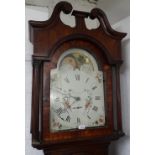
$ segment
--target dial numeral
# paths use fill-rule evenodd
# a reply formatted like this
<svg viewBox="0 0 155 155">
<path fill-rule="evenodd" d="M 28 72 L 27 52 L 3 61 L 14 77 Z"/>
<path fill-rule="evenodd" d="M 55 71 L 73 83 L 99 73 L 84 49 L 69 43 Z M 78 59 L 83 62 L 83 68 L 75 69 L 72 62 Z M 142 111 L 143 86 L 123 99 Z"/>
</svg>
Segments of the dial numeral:
<svg viewBox="0 0 155 155">
<path fill-rule="evenodd" d="M 59 129 L 63 128 L 62 127 L 62 124 L 59 124 Z"/>
<path fill-rule="evenodd" d="M 98 111 L 98 107 L 96 106 L 95 106 L 91 109 L 97 112 Z"/>
<path fill-rule="evenodd" d="M 70 116 L 67 116 L 66 121 L 69 122 L 70 122 L 70 118 L 71 120 Z"/>
<path fill-rule="evenodd" d="M 95 96 L 95 100 L 101 100 L 101 97 L 99 96 Z"/>
<path fill-rule="evenodd" d="M 90 119 L 92 118 L 88 115 L 86 116 Z"/>
<path fill-rule="evenodd" d="M 86 84 L 88 82 L 89 78 L 87 78 L 85 82 Z"/>
<path fill-rule="evenodd" d="M 66 77 L 64 80 L 68 83 L 70 83 L 69 79 Z"/>
<path fill-rule="evenodd" d="M 93 86 L 92 88 L 94 91 L 97 87 L 98 86 Z"/>
<path fill-rule="evenodd" d="M 80 81 L 80 75 L 78 74 L 76 74 L 75 77 L 76 80 L 79 81 Z"/>
<path fill-rule="evenodd" d="M 102 81 L 102 79 L 98 79 L 99 83 L 103 82 Z"/>
<path fill-rule="evenodd" d="M 81 120 L 80 122 L 80 118 L 77 118 L 77 124 L 80 124 Z"/>
<path fill-rule="evenodd" d="M 60 98 L 56 98 L 55 101 L 56 102 L 60 102 Z"/>
</svg>

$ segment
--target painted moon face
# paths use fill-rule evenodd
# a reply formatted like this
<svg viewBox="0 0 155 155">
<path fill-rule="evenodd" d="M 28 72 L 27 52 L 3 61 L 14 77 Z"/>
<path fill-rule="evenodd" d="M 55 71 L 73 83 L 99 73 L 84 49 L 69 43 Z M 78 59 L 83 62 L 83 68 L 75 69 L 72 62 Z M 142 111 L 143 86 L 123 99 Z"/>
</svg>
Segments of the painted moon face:
<svg viewBox="0 0 155 155">
<path fill-rule="evenodd" d="M 75 59 L 73 58 L 75 57 L 68 56 L 64 58 L 62 62 L 62 66 L 65 65 L 71 65 L 73 69 L 73 70 L 77 68 L 77 63 Z"/>
</svg>

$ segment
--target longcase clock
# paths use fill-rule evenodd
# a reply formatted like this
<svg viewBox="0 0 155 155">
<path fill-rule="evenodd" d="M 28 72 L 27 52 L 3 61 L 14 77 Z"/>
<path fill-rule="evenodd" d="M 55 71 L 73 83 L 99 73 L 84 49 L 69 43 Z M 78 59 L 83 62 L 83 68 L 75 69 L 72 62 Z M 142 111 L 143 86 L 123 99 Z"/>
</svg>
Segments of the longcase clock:
<svg viewBox="0 0 155 155">
<path fill-rule="evenodd" d="M 33 57 L 33 76 L 32 99 L 31 125 L 32 145 L 35 148 L 43 150 L 45 155 L 108 155 L 108 145 L 114 140 L 116 140 L 124 135 L 122 130 L 120 84 L 119 69 L 122 63 L 121 52 L 121 41 L 127 34 L 118 32 L 112 29 L 105 14 L 102 10 L 95 8 L 90 13 L 72 10 L 72 4 L 65 2 L 59 2 L 56 6 L 50 19 L 46 21 L 29 21 L 30 40 L 34 47 Z M 60 12 L 62 11 L 66 14 L 70 14 L 75 17 L 76 23 L 75 27 L 71 27 L 63 23 L 60 19 Z M 99 19 L 100 26 L 95 29 L 88 30 L 85 24 L 85 18 Z"/>
</svg>

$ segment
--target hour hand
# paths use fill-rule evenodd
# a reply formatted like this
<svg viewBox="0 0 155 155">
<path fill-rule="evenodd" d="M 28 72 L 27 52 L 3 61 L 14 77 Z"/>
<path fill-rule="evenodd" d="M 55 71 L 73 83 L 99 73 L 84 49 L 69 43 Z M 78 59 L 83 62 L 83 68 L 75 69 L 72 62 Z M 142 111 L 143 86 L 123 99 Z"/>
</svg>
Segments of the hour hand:
<svg viewBox="0 0 155 155">
<path fill-rule="evenodd" d="M 77 101 L 80 101 L 80 97 L 76 97 L 71 95 L 68 95 Z"/>
<path fill-rule="evenodd" d="M 84 107 L 81 106 L 76 106 L 78 107 L 74 107 L 71 109 L 80 109 Z"/>
</svg>

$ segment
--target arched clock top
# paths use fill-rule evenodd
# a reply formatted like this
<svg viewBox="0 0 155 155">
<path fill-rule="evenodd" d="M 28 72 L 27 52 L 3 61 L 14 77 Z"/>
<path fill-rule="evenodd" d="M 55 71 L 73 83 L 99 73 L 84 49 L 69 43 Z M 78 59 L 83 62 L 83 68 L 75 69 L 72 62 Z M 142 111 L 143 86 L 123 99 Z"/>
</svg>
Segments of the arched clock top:
<svg viewBox="0 0 155 155">
<path fill-rule="evenodd" d="M 113 30 L 111 26 L 105 13 L 101 9 L 95 8 L 89 13 L 89 12 L 78 11 L 76 10 L 72 10 L 73 8 L 71 4 L 67 2 L 62 2 L 64 1 L 57 3 L 53 12 L 50 18 L 46 21 L 29 21 L 30 31 L 30 41 L 33 42 L 33 40 L 31 38 L 31 32 L 33 32 L 33 29 L 40 29 L 40 30 L 45 28 L 51 25 L 57 19 L 59 19 L 57 22 L 59 21 L 60 22 L 60 12 L 62 11 L 66 14 L 70 14 L 70 12 L 72 16 L 75 16 L 76 21 L 76 25 L 74 29 L 78 28 L 79 27 L 83 27 L 84 29 L 88 29 L 85 27 L 85 23 L 84 19 L 90 17 L 90 19 L 95 19 L 96 17 L 99 21 L 102 28 L 107 35 L 110 35 L 116 39 L 121 39 L 125 37 L 126 35 L 126 33 L 116 32 L 118 31 Z"/>
<path fill-rule="evenodd" d="M 69 36 L 76 36 L 77 34 L 84 38 L 84 36 L 89 36 L 90 39 L 95 40 L 98 42 L 100 42 L 102 47 L 104 46 L 105 48 L 111 56 L 114 61 L 121 61 L 121 51 L 120 40 L 126 36 L 126 33 L 121 33 L 116 31 L 112 29 L 107 18 L 105 14 L 102 10 L 96 8 L 94 9 L 89 13 L 90 12 L 85 12 L 74 10 L 72 10 L 72 6 L 70 3 L 66 2 L 61 2 L 56 5 L 56 6 L 51 17 L 46 21 L 29 21 L 30 35 L 30 41 L 33 43 L 34 47 L 34 56 L 48 56 L 50 50 L 59 42 L 65 38 L 69 38 Z M 76 25 L 75 27 L 71 27 L 63 23 L 60 18 L 60 12 L 62 11 L 66 14 L 70 14 L 72 11 L 71 15 L 75 17 Z M 85 24 L 85 18 L 88 18 L 89 16 L 91 20 L 92 19 L 96 18 L 99 20 L 100 24 L 99 28 L 88 30 Z"/>
<path fill-rule="evenodd" d="M 92 37 L 92 36 L 79 33 L 75 34 L 66 36 L 58 41 L 53 45 L 51 49 L 49 49 L 47 53 L 48 53 L 47 55 L 48 59 L 50 59 L 58 49 L 60 47 L 64 45 L 62 44 L 73 42 L 71 41 L 75 41 L 79 42 L 77 41 L 82 40 L 86 43 L 89 43 L 95 46 L 99 49 L 102 54 L 102 58 L 103 56 L 107 61 L 110 64 L 121 64 L 122 62 L 122 60 L 115 60 L 110 53 L 110 51 L 108 51 L 108 49 L 103 45 L 105 44 L 101 44 L 103 43 L 99 41 Z M 88 47 L 87 47 L 88 49 L 90 48 Z M 73 46 L 75 46 L 74 44 Z"/>
</svg>

